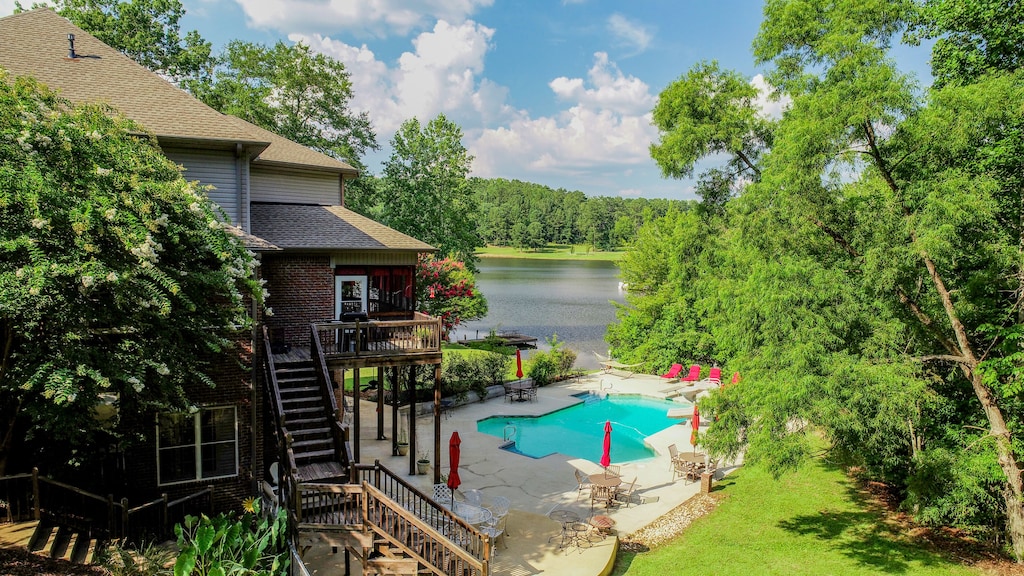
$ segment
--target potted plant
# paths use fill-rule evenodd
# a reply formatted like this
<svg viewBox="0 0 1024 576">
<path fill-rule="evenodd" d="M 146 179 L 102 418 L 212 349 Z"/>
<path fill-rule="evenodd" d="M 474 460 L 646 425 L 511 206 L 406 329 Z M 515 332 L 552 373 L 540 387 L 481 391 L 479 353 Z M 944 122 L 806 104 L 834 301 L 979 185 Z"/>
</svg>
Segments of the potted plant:
<svg viewBox="0 0 1024 576">
<path fill-rule="evenodd" d="M 398 455 L 403 456 L 407 456 L 409 449 L 409 444 L 407 440 L 406 434 L 403 428 L 399 433 L 398 440 L 396 444 L 396 448 Z"/>
<path fill-rule="evenodd" d="M 421 475 L 427 474 L 430 465 L 430 461 L 426 451 L 421 452 L 417 461 L 417 473 Z"/>
</svg>

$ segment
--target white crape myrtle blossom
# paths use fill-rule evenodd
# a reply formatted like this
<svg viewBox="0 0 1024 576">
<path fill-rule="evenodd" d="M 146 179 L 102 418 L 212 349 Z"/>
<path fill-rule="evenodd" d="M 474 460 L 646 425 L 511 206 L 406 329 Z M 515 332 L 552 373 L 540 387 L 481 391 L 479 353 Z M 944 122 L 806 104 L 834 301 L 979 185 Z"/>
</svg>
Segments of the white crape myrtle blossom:
<svg viewBox="0 0 1024 576">
<path fill-rule="evenodd" d="M 31 222 L 31 224 L 34 228 L 41 229 L 49 224 L 49 220 L 41 218 L 34 218 Z"/>
<path fill-rule="evenodd" d="M 81 279 L 82 285 L 87 288 L 93 286 L 95 283 L 95 277 L 91 275 L 83 275 Z"/>
<path fill-rule="evenodd" d="M 95 169 L 96 174 L 99 176 L 106 176 L 110 175 L 113 171 L 113 170 L 108 168 L 104 168 L 97 166 Z"/>
<path fill-rule="evenodd" d="M 109 221 L 111 221 L 115 219 L 117 212 L 118 211 L 114 208 L 108 208 L 104 213 L 104 217 Z"/>
<path fill-rule="evenodd" d="M 157 373 L 163 376 L 166 376 L 170 374 L 170 370 L 165 364 L 161 363 L 155 367 Z"/>
<path fill-rule="evenodd" d="M 127 381 L 132 387 L 136 393 L 141 393 L 144 388 L 144 384 L 136 377 L 133 376 L 127 379 Z"/>
</svg>

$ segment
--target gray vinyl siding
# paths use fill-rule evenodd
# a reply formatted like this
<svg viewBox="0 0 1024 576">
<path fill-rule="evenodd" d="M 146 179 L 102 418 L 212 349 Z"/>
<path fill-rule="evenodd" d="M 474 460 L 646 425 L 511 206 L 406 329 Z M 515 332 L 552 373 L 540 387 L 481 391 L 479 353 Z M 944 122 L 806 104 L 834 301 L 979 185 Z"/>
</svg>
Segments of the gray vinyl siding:
<svg viewBox="0 0 1024 576">
<path fill-rule="evenodd" d="M 221 207 L 227 214 L 232 224 L 238 224 L 240 219 L 240 195 L 237 164 L 234 153 L 230 151 L 165 149 L 166 157 L 186 168 L 183 177 L 189 181 L 197 180 L 203 185 L 212 186 L 215 188 L 208 191 L 209 198 Z"/>
<path fill-rule="evenodd" d="M 251 202 L 317 205 L 339 205 L 341 200 L 340 179 L 338 174 L 328 173 L 280 171 L 255 166 L 251 167 Z"/>
</svg>

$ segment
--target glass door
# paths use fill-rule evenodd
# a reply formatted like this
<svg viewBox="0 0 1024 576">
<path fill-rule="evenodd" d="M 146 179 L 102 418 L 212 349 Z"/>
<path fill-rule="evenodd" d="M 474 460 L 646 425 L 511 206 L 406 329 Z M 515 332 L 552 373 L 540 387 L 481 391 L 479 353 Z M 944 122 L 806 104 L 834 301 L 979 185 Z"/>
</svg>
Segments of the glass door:
<svg viewBox="0 0 1024 576">
<path fill-rule="evenodd" d="M 335 315 L 340 320 L 344 314 L 365 314 L 367 310 L 367 276 L 335 276 L 335 285 L 336 304 Z"/>
</svg>

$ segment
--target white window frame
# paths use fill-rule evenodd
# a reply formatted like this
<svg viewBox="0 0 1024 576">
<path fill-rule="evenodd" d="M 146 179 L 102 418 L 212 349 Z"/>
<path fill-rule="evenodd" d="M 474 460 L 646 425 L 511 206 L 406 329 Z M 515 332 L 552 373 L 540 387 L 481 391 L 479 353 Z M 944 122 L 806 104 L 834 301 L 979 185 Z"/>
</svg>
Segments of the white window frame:
<svg viewBox="0 0 1024 576">
<path fill-rule="evenodd" d="M 360 312 L 365 313 L 368 311 L 368 275 L 337 275 L 335 278 L 335 320 L 340 320 L 343 306 L 343 284 L 346 282 L 354 282 L 359 284 L 360 288 L 360 304 L 361 308 Z"/>
<path fill-rule="evenodd" d="M 192 415 L 195 435 L 194 452 L 196 474 L 194 478 L 164 482 L 161 477 L 161 464 L 160 460 L 162 451 L 160 444 L 160 415 L 158 414 L 156 420 L 156 444 L 157 466 L 157 478 L 158 486 L 166 486 L 237 477 L 239 469 L 239 424 L 237 407 L 233 405 L 221 405 L 219 406 L 206 406 L 202 407 Z M 234 443 L 234 472 L 227 474 L 207 477 L 203 477 L 202 460 L 202 449 L 204 445 L 224 444 L 229 442 Z M 204 443 L 202 437 L 202 422 L 201 415 L 207 411 L 231 409 L 232 413 L 233 427 L 233 440 Z M 188 444 L 167 447 L 169 448 L 180 448 Z"/>
</svg>

